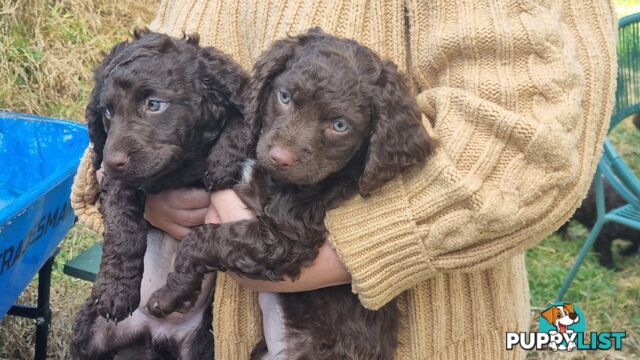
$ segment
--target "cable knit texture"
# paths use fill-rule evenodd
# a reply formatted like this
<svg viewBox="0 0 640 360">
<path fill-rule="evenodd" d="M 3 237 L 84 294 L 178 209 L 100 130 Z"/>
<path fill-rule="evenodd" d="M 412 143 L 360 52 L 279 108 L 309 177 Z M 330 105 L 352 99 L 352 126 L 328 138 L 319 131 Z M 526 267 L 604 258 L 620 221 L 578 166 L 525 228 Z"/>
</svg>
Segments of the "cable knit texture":
<svg viewBox="0 0 640 360">
<path fill-rule="evenodd" d="M 396 63 L 409 76 L 429 132 L 441 145 L 425 167 L 405 173 L 365 200 L 357 197 L 329 213 L 326 220 L 334 247 L 353 277 L 353 289 L 365 307 L 376 309 L 397 296 L 402 314 L 397 359 L 483 359 L 520 358 L 523 353 L 504 350 L 504 331 L 525 331 L 528 327 L 529 298 L 523 251 L 558 228 L 575 210 L 587 190 L 597 162 L 612 107 L 615 79 L 616 18 L 613 3 L 603 0 L 398 0 L 376 1 L 334 0 L 164 0 L 150 28 L 176 36 L 197 31 L 204 45 L 213 45 L 230 54 L 249 70 L 257 57 L 273 40 L 318 25 L 328 33 L 356 39 Z M 239 287 L 232 279 L 220 273 L 213 312 L 217 360 L 245 359 L 261 333 L 260 314 L 255 294 Z M 84 161 L 74 187 L 73 202 L 80 219 L 99 231 L 102 227 L 95 206 L 96 190 L 94 174 Z"/>
<path fill-rule="evenodd" d="M 91 146 L 85 150 L 81 160 L 72 186 L 71 199 L 71 205 L 76 215 L 82 223 L 86 225 L 97 233 L 102 234 L 104 230 L 104 226 L 102 216 L 99 210 L 98 196 L 101 189 L 98 183 L 93 169 L 91 161 L 93 150 Z"/>
</svg>

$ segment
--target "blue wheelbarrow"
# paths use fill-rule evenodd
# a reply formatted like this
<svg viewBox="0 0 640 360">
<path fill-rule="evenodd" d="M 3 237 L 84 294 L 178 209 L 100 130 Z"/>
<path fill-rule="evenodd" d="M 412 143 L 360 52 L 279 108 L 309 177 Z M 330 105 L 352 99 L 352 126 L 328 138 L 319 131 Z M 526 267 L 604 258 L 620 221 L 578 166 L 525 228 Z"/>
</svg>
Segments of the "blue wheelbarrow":
<svg viewBox="0 0 640 360">
<path fill-rule="evenodd" d="M 75 222 L 75 217 L 70 205 L 70 188 L 81 156 L 88 143 L 86 127 L 76 123 L 37 116 L 0 111 L 0 320 L 7 314 L 36 319 L 36 359 L 45 359 L 46 353 L 48 328 L 51 316 L 49 301 L 51 270 L 58 245 Z M 39 271 L 37 306 L 25 305 L 14 305 L 20 294 Z"/>
</svg>

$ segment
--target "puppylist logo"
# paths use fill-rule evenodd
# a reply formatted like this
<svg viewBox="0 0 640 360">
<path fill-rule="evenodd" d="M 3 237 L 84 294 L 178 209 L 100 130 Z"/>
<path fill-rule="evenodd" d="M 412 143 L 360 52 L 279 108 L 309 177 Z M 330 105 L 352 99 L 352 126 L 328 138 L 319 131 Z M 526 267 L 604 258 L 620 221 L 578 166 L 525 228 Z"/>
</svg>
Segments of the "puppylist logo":
<svg viewBox="0 0 640 360">
<path fill-rule="evenodd" d="M 535 350 L 549 349 L 553 351 L 598 350 L 607 350 L 614 349 L 619 351 L 622 347 L 622 341 L 626 336 L 626 332 L 596 332 L 586 333 L 586 318 L 580 309 L 572 303 L 557 303 L 550 306 L 540 313 L 538 332 L 506 332 L 506 350 L 513 350 L 516 345 L 526 350 Z"/>
</svg>

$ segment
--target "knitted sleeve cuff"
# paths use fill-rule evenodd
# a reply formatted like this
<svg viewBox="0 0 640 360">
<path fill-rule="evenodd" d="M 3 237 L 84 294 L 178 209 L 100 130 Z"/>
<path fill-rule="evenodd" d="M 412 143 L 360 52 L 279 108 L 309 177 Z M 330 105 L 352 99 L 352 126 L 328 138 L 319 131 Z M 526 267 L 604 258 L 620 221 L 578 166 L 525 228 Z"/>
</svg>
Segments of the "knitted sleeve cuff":
<svg viewBox="0 0 640 360">
<path fill-rule="evenodd" d="M 325 222 L 329 230 L 332 244 L 335 248 L 341 261 L 345 265 L 352 277 L 352 291 L 358 295 L 363 306 L 372 310 L 378 309 L 404 291 L 412 287 L 417 283 L 433 276 L 435 270 L 419 236 L 416 225 L 411 216 L 407 196 L 402 179 L 400 177 L 390 182 L 366 199 L 358 196 L 338 208 L 328 212 Z"/>
<path fill-rule="evenodd" d="M 71 194 L 71 205 L 80 222 L 87 226 L 101 235 L 104 229 L 102 216 L 99 210 L 99 204 L 98 199 L 100 191 L 100 187 L 97 181 L 91 160 L 93 152 L 92 148 L 88 146 L 80 162 L 73 184 Z"/>
</svg>

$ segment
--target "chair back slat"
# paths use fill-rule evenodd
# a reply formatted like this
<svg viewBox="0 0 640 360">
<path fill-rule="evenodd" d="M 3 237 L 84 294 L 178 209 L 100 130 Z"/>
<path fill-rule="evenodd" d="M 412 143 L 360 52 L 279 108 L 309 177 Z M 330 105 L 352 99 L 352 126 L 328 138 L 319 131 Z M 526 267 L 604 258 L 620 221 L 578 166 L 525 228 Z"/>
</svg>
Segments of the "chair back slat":
<svg viewBox="0 0 640 360">
<path fill-rule="evenodd" d="M 606 139 L 602 156 L 598 166 L 601 171 L 616 192 L 626 200 L 631 205 L 640 210 L 640 182 L 625 162 L 617 153 L 608 138 Z"/>
<path fill-rule="evenodd" d="M 618 63 L 617 83 L 616 92 L 616 102 L 609 128 L 610 130 L 616 126 L 621 120 L 637 112 L 640 112 L 640 13 L 623 17 L 619 22 L 618 41 L 617 45 Z"/>
</svg>

